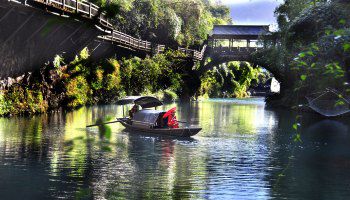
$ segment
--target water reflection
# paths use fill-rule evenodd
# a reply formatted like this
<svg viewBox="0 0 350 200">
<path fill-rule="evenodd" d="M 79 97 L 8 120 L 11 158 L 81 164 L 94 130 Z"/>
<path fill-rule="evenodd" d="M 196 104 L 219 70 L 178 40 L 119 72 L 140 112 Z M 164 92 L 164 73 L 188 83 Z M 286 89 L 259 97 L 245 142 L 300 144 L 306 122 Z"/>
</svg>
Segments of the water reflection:
<svg viewBox="0 0 350 200">
<path fill-rule="evenodd" d="M 172 104 L 157 108 L 165 110 L 177 106 L 179 120 L 192 122 L 182 126 L 198 125 L 203 127 L 203 132 L 191 139 L 180 139 L 125 132 L 120 124 L 109 124 L 105 129 L 93 128 L 86 129 L 85 125 L 94 123 L 99 119 L 112 119 L 123 115 L 123 109 L 116 105 L 82 108 L 73 112 L 53 113 L 34 117 L 0 118 L 0 189 L 1 199 L 54 199 L 58 198 L 73 199 L 114 199 L 118 198 L 141 199 L 254 199 L 264 198 L 325 199 L 343 198 L 349 195 L 350 176 L 347 169 L 350 165 L 350 147 L 349 126 L 346 120 L 322 120 L 313 115 L 305 114 L 302 129 L 302 143 L 294 143 L 292 126 L 296 114 L 286 111 L 265 111 L 262 99 L 249 100 L 215 100 L 182 104 Z"/>
</svg>

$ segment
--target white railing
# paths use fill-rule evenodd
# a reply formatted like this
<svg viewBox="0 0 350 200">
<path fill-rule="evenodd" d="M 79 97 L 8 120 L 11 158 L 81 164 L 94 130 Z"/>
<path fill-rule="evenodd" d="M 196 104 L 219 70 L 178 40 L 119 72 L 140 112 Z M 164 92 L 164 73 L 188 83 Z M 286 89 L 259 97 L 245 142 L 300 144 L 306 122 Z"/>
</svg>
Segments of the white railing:
<svg viewBox="0 0 350 200">
<path fill-rule="evenodd" d="M 184 53 L 188 57 L 193 58 L 195 60 L 202 60 L 204 56 L 204 54 L 206 50 L 206 45 L 204 45 L 201 52 L 198 52 L 200 51 L 184 48 L 178 47 L 178 50 Z"/>
</svg>

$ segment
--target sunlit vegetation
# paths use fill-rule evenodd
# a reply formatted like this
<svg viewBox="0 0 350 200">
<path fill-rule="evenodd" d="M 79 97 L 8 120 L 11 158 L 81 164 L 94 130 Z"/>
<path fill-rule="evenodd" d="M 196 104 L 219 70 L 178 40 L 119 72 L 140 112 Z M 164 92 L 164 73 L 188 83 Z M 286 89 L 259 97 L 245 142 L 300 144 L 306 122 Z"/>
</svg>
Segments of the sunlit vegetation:
<svg viewBox="0 0 350 200">
<path fill-rule="evenodd" d="M 147 57 L 143 59 L 136 57 L 119 60 L 112 58 L 96 63 L 92 63 L 89 58 L 89 49 L 84 49 L 73 61 L 66 64 L 62 56 L 56 56 L 53 61 L 53 65 L 31 75 L 27 75 L 20 81 L 10 86 L 8 89 L 1 91 L 0 98 L 0 115 L 17 114 L 32 114 L 41 113 L 61 107 L 71 108 L 100 103 L 112 103 L 122 96 L 129 95 L 154 95 L 166 101 L 172 101 L 177 99 L 183 88 L 188 86 L 184 85 L 183 76 L 183 68 L 182 61 L 176 58 L 184 56 L 181 52 L 171 51 L 151 57 Z"/>
<path fill-rule="evenodd" d="M 119 98 L 126 95 L 153 95 L 165 101 L 173 101 L 179 98 L 186 99 L 193 97 L 246 97 L 250 95 L 246 92 L 252 84 L 257 82 L 260 70 L 253 68 L 249 63 L 230 63 L 218 66 L 205 74 L 199 70 L 200 65 L 184 59 L 185 55 L 178 51 L 168 49 L 165 53 L 144 57 L 112 58 L 96 62 L 91 61 L 87 47 L 71 62 L 66 62 L 63 56 L 57 55 L 51 64 L 32 74 L 27 74 L 23 78 L 0 93 L 0 115 L 19 114 L 32 114 L 41 113 L 63 107 L 71 109 L 86 105 L 115 102 Z M 199 48 L 206 39 L 214 24 L 225 24 L 232 23 L 228 7 L 206 0 L 177 1 L 155 0 L 135 0 L 131 1 L 117 0 L 108 1 L 102 0 L 96 0 L 95 3 L 102 7 L 101 12 L 106 12 L 108 16 L 117 29 L 137 37 L 153 42 L 175 47 L 180 46 Z"/>
<path fill-rule="evenodd" d="M 94 0 L 93 2 L 102 7 L 103 11 L 106 11 L 108 15 L 119 30 L 138 37 L 157 43 L 172 45 L 179 45 L 196 47 L 203 43 L 214 24 L 226 24 L 231 23 L 228 7 L 206 0 L 179 0 L 175 1 L 163 0 L 132 0 L 128 1 L 124 0 Z"/>
<path fill-rule="evenodd" d="M 63 58 L 59 56 L 54 57 L 53 66 L 41 71 L 11 86 L 0 94 L 0 115 L 17 114 L 32 114 L 41 113 L 61 107 L 71 108 L 100 103 L 113 103 L 119 98 L 126 95 L 153 95 L 165 101 L 173 101 L 177 99 L 182 95 L 187 94 L 195 95 L 203 97 L 236 97 L 240 98 L 249 96 L 247 91 L 252 84 L 258 82 L 261 77 L 261 70 L 257 68 L 253 68 L 249 63 L 241 62 L 232 62 L 215 67 L 213 70 L 207 72 L 200 78 L 196 70 L 199 66 L 193 66 L 178 58 L 184 56 L 181 52 L 175 51 L 167 51 L 166 53 L 144 58 L 134 57 L 128 59 L 124 58 L 120 60 L 113 58 L 97 63 L 92 63 L 89 58 L 89 53 L 88 49 L 84 49 L 72 62 L 66 64 Z"/>
<path fill-rule="evenodd" d="M 44 101 L 42 92 L 38 89 L 42 85 L 34 85 L 31 87 L 24 87 L 18 84 L 15 84 L 8 89 L 1 91 L 0 96 L 0 115 L 14 114 L 37 113 L 41 113 L 47 111 L 48 105 L 46 101 Z"/>
<path fill-rule="evenodd" d="M 270 67 L 281 82 L 281 94 L 270 99 L 268 102 L 273 105 L 280 105 L 292 107 L 304 102 L 307 94 L 324 91 L 327 88 L 333 88 L 345 95 L 349 95 L 350 90 L 349 85 L 350 48 L 350 19 L 349 15 L 350 5 L 349 1 L 340 1 L 336 0 L 328 1 L 316 1 L 287 0 L 275 10 L 279 27 L 278 31 L 264 40 L 265 44 L 269 47 L 263 51 L 256 54 L 256 59 Z"/>
<path fill-rule="evenodd" d="M 226 64 L 222 64 L 207 72 L 202 76 L 201 81 L 201 85 L 199 95 L 203 97 L 232 97 L 241 98 L 249 96 L 247 92 L 253 81 L 256 83 L 259 81 L 260 68 L 253 68 L 249 63 L 245 62 L 230 62 Z"/>
<path fill-rule="evenodd" d="M 151 58 L 147 57 L 143 59 L 136 57 L 129 59 L 123 59 L 121 62 L 122 66 L 121 73 L 122 82 L 127 95 L 135 95 L 143 93 L 146 94 L 151 93 L 155 93 L 160 90 L 170 89 L 174 91 L 180 90 L 182 82 L 181 76 L 179 72 L 181 68 L 178 64 L 178 62 L 175 57 L 183 55 L 179 52 L 168 51 L 167 53 L 163 54 L 159 54 Z"/>
<path fill-rule="evenodd" d="M 184 57 L 181 52 L 169 50 L 166 53 L 144 58 L 133 57 L 125 58 L 112 58 L 95 63 L 90 62 L 88 49 L 84 49 L 72 62 L 66 63 L 65 58 L 59 55 L 54 58 L 53 62 L 35 73 L 26 76 L 21 80 L 2 91 L 0 95 L 0 115 L 17 114 L 30 114 L 41 113 L 60 107 L 74 108 L 90 104 L 115 102 L 117 98 L 127 95 L 145 95 L 152 94 L 162 99 L 171 101 L 183 96 L 190 97 L 194 95 L 200 86 L 200 75 L 195 70 L 199 67 L 179 58 Z M 93 0 L 92 2 L 100 6 L 101 12 L 105 12 L 117 30 L 122 31 L 135 37 L 176 48 L 180 46 L 195 48 L 199 49 L 207 38 L 214 24 L 227 24 L 232 23 L 228 7 L 212 1 L 202 0 L 180 1 L 156 0 L 134 0 L 130 1 L 122 0 Z"/>
</svg>

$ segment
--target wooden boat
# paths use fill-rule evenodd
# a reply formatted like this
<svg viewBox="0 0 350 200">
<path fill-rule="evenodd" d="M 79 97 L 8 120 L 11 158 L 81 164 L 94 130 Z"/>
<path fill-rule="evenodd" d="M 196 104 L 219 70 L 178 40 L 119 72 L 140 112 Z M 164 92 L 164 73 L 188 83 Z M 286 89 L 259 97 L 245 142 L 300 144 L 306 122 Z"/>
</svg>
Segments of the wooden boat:
<svg viewBox="0 0 350 200">
<path fill-rule="evenodd" d="M 161 101 L 153 97 L 147 96 L 140 97 L 136 96 L 137 97 L 129 97 L 122 99 L 117 102 L 119 105 L 134 104 L 142 107 L 142 110 L 135 113 L 132 119 L 124 117 L 117 120 L 128 130 L 132 132 L 134 131 L 139 132 L 143 132 L 155 134 L 168 136 L 183 137 L 190 137 L 196 134 L 202 130 L 202 128 L 196 127 L 172 128 L 167 128 L 162 124 L 163 116 L 166 112 L 166 111 L 153 110 L 148 108 L 156 107 L 163 105 Z"/>
</svg>

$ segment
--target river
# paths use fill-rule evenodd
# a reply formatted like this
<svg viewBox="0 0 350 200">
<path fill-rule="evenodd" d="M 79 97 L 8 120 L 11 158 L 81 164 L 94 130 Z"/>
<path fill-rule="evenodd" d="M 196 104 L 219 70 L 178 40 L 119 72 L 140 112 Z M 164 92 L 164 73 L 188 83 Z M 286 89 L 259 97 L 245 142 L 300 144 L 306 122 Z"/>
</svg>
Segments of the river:
<svg viewBox="0 0 350 200">
<path fill-rule="evenodd" d="M 201 102 L 195 102 L 184 104 L 169 104 L 160 109 L 167 109 L 177 106 L 179 119 L 204 128 L 199 134 L 190 139 L 168 138 L 126 132 L 120 124 L 113 124 L 104 129 L 93 128 L 85 129 L 86 125 L 93 123 L 100 117 L 111 119 L 122 115 L 122 107 L 114 105 L 86 107 L 70 112 L 58 112 L 30 117 L 0 118 L 0 199 L 158 199 L 347 199 L 350 195 L 350 132 L 348 120 L 323 119 L 313 114 L 302 114 L 301 135 L 301 142 L 294 142 L 295 132 L 293 126 L 297 113 L 285 110 L 266 110 L 263 99 L 256 98 L 243 100 L 227 99 L 213 99 Z"/>
</svg>

